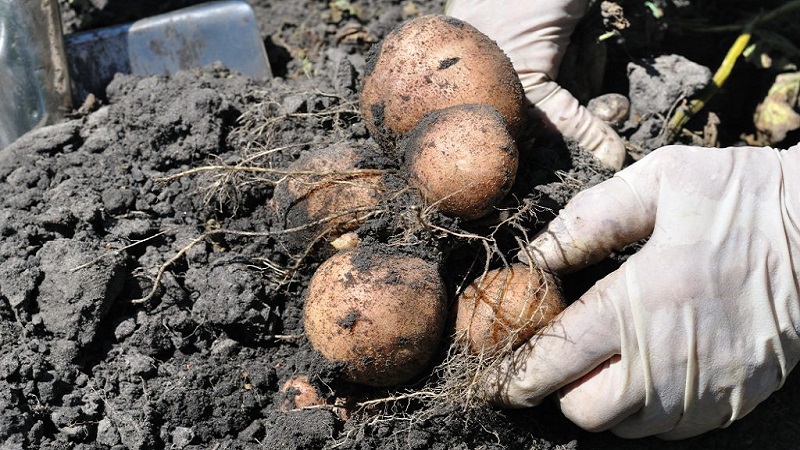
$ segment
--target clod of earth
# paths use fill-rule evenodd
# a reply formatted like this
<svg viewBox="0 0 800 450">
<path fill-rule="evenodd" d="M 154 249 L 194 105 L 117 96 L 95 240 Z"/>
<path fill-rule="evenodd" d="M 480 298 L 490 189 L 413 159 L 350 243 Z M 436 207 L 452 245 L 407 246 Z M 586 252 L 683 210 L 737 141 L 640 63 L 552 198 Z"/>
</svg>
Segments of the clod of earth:
<svg viewBox="0 0 800 450">
<path fill-rule="evenodd" d="M 593 98 L 588 102 L 587 107 L 592 114 L 614 128 L 618 129 L 629 119 L 631 106 L 628 98 L 621 94 L 615 93 L 609 93 Z"/>
</svg>

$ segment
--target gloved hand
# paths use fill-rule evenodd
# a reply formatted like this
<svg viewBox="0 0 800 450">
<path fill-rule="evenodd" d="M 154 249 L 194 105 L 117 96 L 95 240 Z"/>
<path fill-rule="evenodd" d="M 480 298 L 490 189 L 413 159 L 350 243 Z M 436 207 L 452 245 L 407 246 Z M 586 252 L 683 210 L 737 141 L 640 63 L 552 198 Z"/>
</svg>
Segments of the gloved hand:
<svg viewBox="0 0 800 450">
<path fill-rule="evenodd" d="M 591 152 L 608 167 L 618 170 L 622 167 L 626 154 L 623 141 L 607 124 L 593 115 L 568 92 L 555 82 L 560 64 L 575 26 L 585 12 L 588 0 L 506 0 L 501 3 L 488 0 L 449 0 L 445 13 L 469 23 L 498 43 L 500 48 L 509 56 L 530 101 L 538 115 L 565 137 L 575 140 L 580 147 Z"/>
<path fill-rule="evenodd" d="M 510 407 L 534 406 L 555 390 L 563 413 L 582 428 L 594 431 L 609 429 L 619 436 L 632 438 L 653 435 L 668 439 L 685 438 L 727 425 L 746 414 L 781 386 L 800 356 L 800 145 L 784 151 L 749 147 L 721 149 L 675 146 L 660 148 L 603 183 L 578 194 L 519 257 L 563 274 L 605 258 L 612 250 L 649 236 L 648 242 L 615 271 L 600 281 L 485 379 L 486 394 L 493 402 Z"/>
</svg>

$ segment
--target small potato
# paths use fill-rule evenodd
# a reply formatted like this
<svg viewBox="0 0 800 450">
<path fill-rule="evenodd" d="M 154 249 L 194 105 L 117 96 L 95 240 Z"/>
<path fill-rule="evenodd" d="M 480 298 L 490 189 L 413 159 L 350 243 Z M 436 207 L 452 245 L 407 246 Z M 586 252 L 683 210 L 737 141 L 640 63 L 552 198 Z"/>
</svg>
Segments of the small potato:
<svg viewBox="0 0 800 450">
<path fill-rule="evenodd" d="M 511 132 L 516 135 L 524 119 L 524 91 L 510 60 L 495 42 L 466 22 L 443 15 L 426 15 L 406 22 L 388 34 L 384 40 L 374 47 L 368 59 L 360 99 L 360 107 L 369 132 L 384 149 L 394 149 L 397 139 L 412 128 L 428 112 L 450 106 L 469 103 L 482 103 L 490 105 L 499 111 L 506 121 Z"/>
<path fill-rule="evenodd" d="M 491 212 L 510 190 L 515 179 L 519 158 L 516 143 L 507 130 L 503 119 L 495 109 L 486 105 L 467 104 L 455 106 L 430 112 L 400 141 L 398 148 L 404 154 L 410 177 L 410 184 L 418 188 L 424 199 L 445 214 L 469 220 L 479 218 Z"/>
<path fill-rule="evenodd" d="M 445 289 L 436 265 L 419 258 L 393 254 L 388 246 L 376 245 L 341 251 L 324 262 L 313 275 L 306 294 L 304 309 L 304 325 L 306 334 L 313 347 L 330 361 L 344 363 L 343 376 L 348 381 L 378 387 L 398 385 L 411 380 L 424 370 L 438 349 L 444 330 L 446 314 Z"/>
<path fill-rule="evenodd" d="M 589 101 L 586 108 L 594 115 L 618 131 L 629 117 L 630 113 L 630 101 L 624 95 L 616 93 L 609 93 L 594 98 Z"/>
<path fill-rule="evenodd" d="M 280 405 L 280 410 L 285 412 L 296 409 L 300 409 L 312 406 L 324 405 L 326 403 L 315 386 L 313 386 L 306 375 L 296 375 L 289 378 L 281 387 L 280 393 L 283 400 Z"/>
<path fill-rule="evenodd" d="M 363 222 L 368 212 L 364 209 L 377 205 L 384 190 L 382 177 L 378 170 L 361 168 L 369 165 L 370 159 L 378 156 L 378 152 L 365 147 L 339 145 L 304 154 L 287 169 L 288 175 L 276 186 L 271 204 L 286 229 L 301 228 L 287 236 L 287 244 L 294 250 L 305 249 L 312 240 L 322 236 L 333 240 L 345 233 L 357 229 Z"/>
<path fill-rule="evenodd" d="M 490 271 L 467 287 L 459 297 L 456 305 L 455 334 L 472 353 L 495 354 L 503 350 L 515 348 L 528 340 L 566 307 L 553 276 L 519 263 L 509 266 Z"/>
</svg>

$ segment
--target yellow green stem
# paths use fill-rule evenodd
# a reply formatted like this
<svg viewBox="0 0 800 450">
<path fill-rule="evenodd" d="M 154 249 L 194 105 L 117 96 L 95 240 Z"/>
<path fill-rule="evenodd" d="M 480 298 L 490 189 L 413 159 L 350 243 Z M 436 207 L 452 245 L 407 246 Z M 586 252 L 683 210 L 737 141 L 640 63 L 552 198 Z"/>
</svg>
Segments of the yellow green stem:
<svg viewBox="0 0 800 450">
<path fill-rule="evenodd" d="M 675 110 L 667 125 L 667 141 L 672 142 L 678 135 L 689 120 L 702 109 L 713 96 L 722 86 L 729 76 L 737 60 L 742 54 L 750 41 L 752 29 L 755 21 L 749 24 L 737 38 L 727 53 L 720 66 L 717 70 L 712 78 L 711 82 L 701 93 L 698 98 L 693 99 Z"/>
</svg>

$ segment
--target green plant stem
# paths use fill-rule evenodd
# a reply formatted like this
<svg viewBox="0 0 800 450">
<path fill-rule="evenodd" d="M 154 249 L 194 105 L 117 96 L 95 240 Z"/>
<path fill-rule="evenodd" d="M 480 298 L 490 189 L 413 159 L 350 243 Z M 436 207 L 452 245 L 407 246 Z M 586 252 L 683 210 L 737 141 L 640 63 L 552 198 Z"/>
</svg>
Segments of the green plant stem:
<svg viewBox="0 0 800 450">
<path fill-rule="evenodd" d="M 755 20 L 748 25 L 738 37 L 727 53 L 724 59 L 712 78 L 711 82 L 701 93 L 698 98 L 690 100 L 685 104 L 677 108 L 667 124 L 667 142 L 673 142 L 688 121 L 701 110 L 713 96 L 722 86 L 729 76 L 736 62 L 746 48 L 750 41 L 752 30 Z"/>
</svg>

